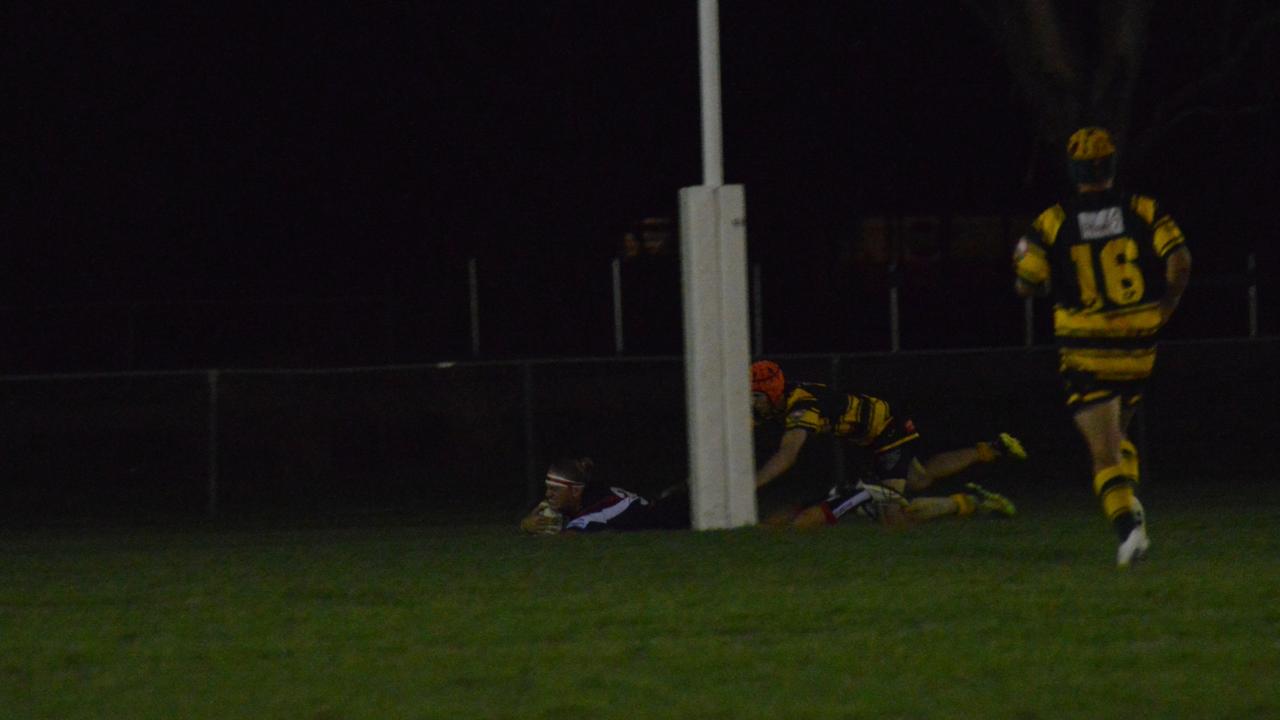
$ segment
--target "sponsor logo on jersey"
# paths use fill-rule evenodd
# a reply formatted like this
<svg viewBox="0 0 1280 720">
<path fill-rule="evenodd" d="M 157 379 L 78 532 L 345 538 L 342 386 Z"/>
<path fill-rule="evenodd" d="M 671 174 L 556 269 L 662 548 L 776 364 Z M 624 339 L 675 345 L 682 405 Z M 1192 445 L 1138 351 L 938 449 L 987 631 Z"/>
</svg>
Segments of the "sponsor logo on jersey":
<svg viewBox="0 0 1280 720">
<path fill-rule="evenodd" d="M 1119 207 L 1111 207 L 1097 211 L 1079 212 L 1078 221 L 1082 238 L 1088 240 L 1117 236 L 1124 233 L 1124 226 L 1123 213 Z"/>
</svg>

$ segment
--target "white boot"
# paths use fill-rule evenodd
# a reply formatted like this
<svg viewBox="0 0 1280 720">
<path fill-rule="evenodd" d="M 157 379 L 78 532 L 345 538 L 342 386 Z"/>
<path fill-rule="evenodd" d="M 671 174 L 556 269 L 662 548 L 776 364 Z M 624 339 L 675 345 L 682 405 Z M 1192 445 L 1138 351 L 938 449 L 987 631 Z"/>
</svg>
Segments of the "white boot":
<svg viewBox="0 0 1280 720">
<path fill-rule="evenodd" d="M 1133 514 L 1137 523 L 1126 538 L 1119 546 L 1117 552 L 1117 568 L 1128 568 L 1132 562 L 1144 559 L 1150 546 L 1150 542 L 1145 525 L 1145 514 L 1141 505 L 1135 497 L 1134 501 Z"/>
</svg>

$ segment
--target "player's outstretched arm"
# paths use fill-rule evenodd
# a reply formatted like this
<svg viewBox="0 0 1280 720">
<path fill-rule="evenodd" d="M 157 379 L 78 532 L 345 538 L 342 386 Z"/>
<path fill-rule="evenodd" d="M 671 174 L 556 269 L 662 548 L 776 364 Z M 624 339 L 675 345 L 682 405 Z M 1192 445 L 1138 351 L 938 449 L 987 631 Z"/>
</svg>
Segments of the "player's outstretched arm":
<svg viewBox="0 0 1280 720">
<path fill-rule="evenodd" d="M 791 468 L 794 464 L 802 447 L 807 439 L 808 431 L 798 428 L 794 428 L 784 433 L 779 448 L 757 472 L 756 481 L 756 488 L 760 488 L 768 484 Z"/>
</svg>

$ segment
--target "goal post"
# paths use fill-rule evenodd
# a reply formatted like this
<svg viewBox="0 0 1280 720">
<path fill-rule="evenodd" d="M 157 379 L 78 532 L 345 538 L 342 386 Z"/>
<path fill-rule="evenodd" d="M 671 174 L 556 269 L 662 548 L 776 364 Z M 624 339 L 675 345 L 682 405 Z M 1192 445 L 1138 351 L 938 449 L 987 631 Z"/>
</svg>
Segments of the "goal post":
<svg viewBox="0 0 1280 720">
<path fill-rule="evenodd" d="M 724 185 L 720 85 L 718 0 L 698 0 L 700 93 L 703 166 L 703 185 L 682 188 L 679 193 L 681 271 L 684 323 L 684 350 L 691 523 L 698 530 L 730 528 L 757 523 L 749 377 L 745 192 L 742 185 Z"/>
<path fill-rule="evenodd" d="M 699 530 L 728 528 L 756 524 L 757 514 L 754 481 L 754 459 L 750 404 L 745 201 L 743 185 L 685 187 L 679 191 L 681 255 L 684 319 L 686 405 L 692 526 Z"/>
</svg>

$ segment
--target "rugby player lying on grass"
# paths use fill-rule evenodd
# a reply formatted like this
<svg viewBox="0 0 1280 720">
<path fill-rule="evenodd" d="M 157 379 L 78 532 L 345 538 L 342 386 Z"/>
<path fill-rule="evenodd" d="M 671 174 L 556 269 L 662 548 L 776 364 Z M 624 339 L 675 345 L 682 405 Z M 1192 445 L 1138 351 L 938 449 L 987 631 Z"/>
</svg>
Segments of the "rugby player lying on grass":
<svg viewBox="0 0 1280 720">
<path fill-rule="evenodd" d="M 687 490 L 679 486 L 668 489 L 655 501 L 630 491 L 596 482 L 593 477 L 595 465 L 591 458 L 564 458 L 552 463 L 547 472 L 545 499 L 520 521 L 520 529 L 525 533 L 543 535 L 611 530 L 624 531 L 659 529 L 686 529 L 691 525 Z"/>
<path fill-rule="evenodd" d="M 896 417 L 887 401 L 864 394 L 838 392 L 820 383 L 787 383 L 780 367 L 772 361 L 758 361 L 751 366 L 753 424 L 780 423 L 782 432 L 779 448 L 756 472 L 757 492 L 791 469 L 810 434 L 831 434 L 870 465 L 870 477 L 853 483 L 843 483 L 830 489 L 823 500 L 766 511 L 764 525 L 810 527 L 833 524 L 849 512 L 890 522 L 928 520 L 949 515 L 967 516 L 979 512 L 1014 516 L 1015 506 L 1007 499 L 970 482 L 964 492 L 942 497 L 917 497 L 908 501 L 903 493 L 921 491 L 937 480 L 948 477 L 979 463 L 990 463 L 1004 458 L 1025 459 L 1026 454 L 1017 438 L 1002 432 L 994 440 L 920 459 L 920 436 L 909 417 Z"/>
</svg>

